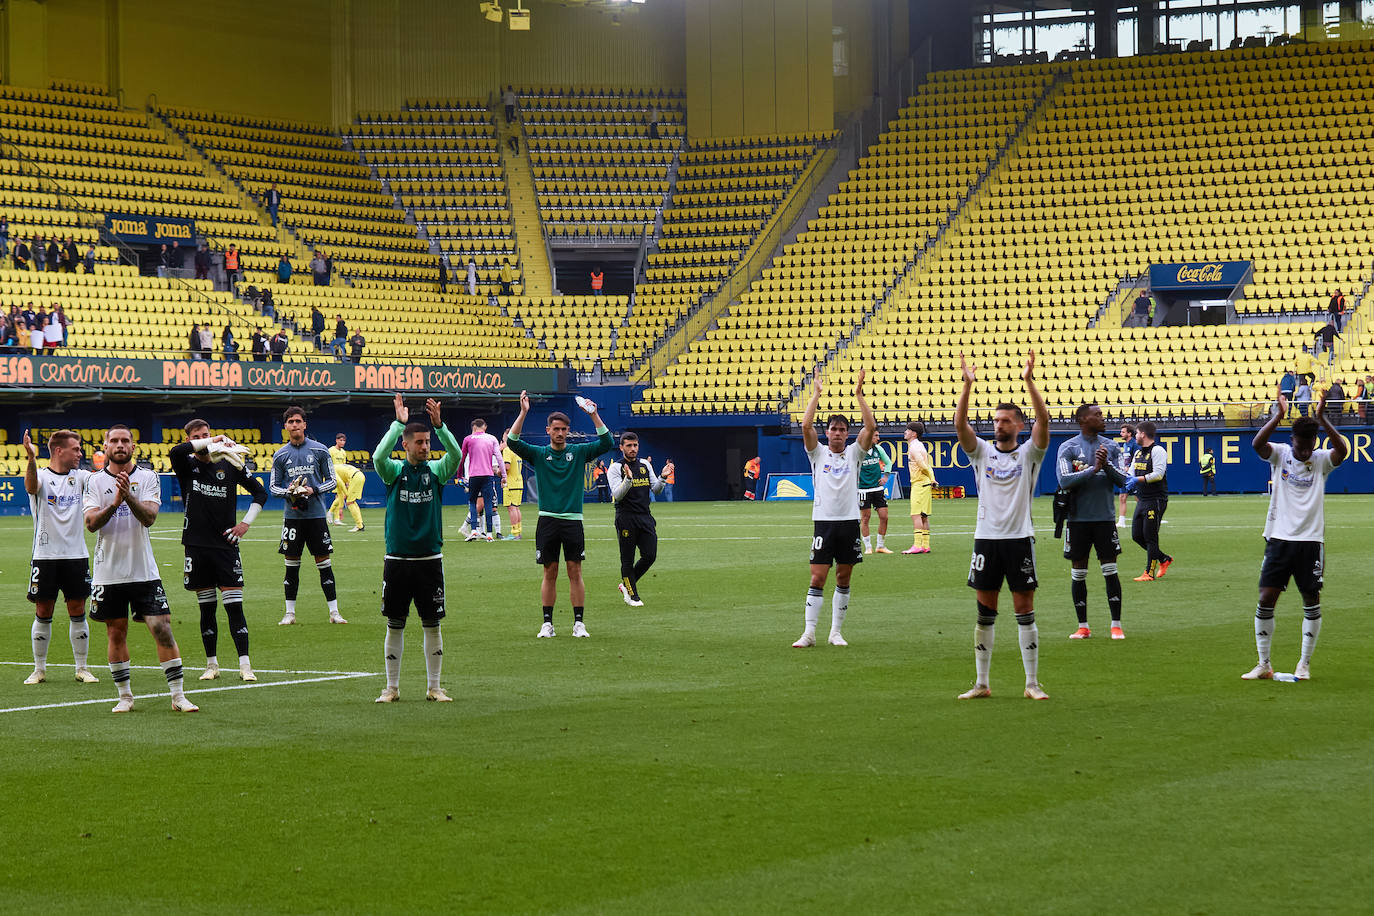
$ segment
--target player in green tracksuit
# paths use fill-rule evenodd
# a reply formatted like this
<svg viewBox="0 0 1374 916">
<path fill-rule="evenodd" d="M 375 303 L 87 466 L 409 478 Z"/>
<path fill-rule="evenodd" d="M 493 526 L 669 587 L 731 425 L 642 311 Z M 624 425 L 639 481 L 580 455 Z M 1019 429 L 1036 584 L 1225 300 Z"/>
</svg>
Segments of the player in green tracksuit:
<svg viewBox="0 0 1374 916">
<path fill-rule="evenodd" d="M 544 569 L 541 590 L 543 623 L 537 637 L 554 638 L 553 607 L 555 602 L 560 550 L 566 563 L 574 616 L 573 637 L 589 637 L 583 621 L 585 592 L 581 569 L 585 554 L 585 537 L 583 525 L 583 504 L 585 465 L 614 448 L 614 440 L 599 415 L 595 403 L 579 397 L 579 405 L 592 417 L 598 437 L 595 441 L 573 445 L 566 444 L 571 422 L 567 415 L 557 411 L 549 415 L 546 430 L 550 439 L 549 446 L 532 446 L 519 438 L 530 406 L 527 392 L 521 391 L 520 413 L 508 432 L 508 447 L 525 462 L 526 473 L 533 471 L 537 479 L 539 508 L 535 542 L 535 559 Z"/>
<path fill-rule="evenodd" d="M 395 397 L 395 419 L 374 452 L 373 461 L 378 476 L 387 487 L 382 612 L 387 619 L 384 655 L 387 686 L 375 702 L 388 704 L 399 699 L 399 681 L 406 623 L 412 602 L 421 621 L 426 662 L 427 700 L 447 702 L 452 700 L 440 685 L 442 662 L 441 620 L 445 615 L 444 575 L 442 561 L 442 490 L 459 465 L 461 446 L 441 421 L 439 402 L 427 398 L 425 409 L 445 451 L 443 459 L 429 460 L 430 430 L 427 424 L 409 421 L 409 411 L 399 393 Z M 400 436 L 407 459 L 399 462 L 390 456 Z"/>
</svg>

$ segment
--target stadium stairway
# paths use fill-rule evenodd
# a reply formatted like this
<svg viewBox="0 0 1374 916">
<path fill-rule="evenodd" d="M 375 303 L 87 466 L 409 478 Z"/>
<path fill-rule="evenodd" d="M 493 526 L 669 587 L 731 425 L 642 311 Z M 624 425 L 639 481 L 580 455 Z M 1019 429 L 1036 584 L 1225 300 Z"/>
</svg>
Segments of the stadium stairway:
<svg viewBox="0 0 1374 916">
<path fill-rule="evenodd" d="M 508 190 L 518 258 L 523 272 L 523 294 L 529 296 L 549 296 L 555 294 L 552 271 L 545 242 L 545 232 L 540 214 L 526 140 L 521 129 L 521 121 L 517 118 L 513 124 L 505 124 L 504 111 L 498 100 L 491 108 L 497 127 L 497 139 Z M 507 143 L 512 136 L 517 140 L 519 153 L 512 153 Z"/>
<path fill-rule="evenodd" d="M 203 150 L 184 133 L 170 122 L 162 112 L 152 109 L 148 112 L 150 125 L 164 135 L 169 145 L 179 150 L 184 158 L 198 167 L 205 176 L 216 183 L 230 199 L 235 200 L 242 209 L 253 216 L 262 227 L 272 227 L 270 215 L 265 207 L 205 154 Z M 290 252 L 294 272 L 304 273 L 313 257 L 313 250 L 302 242 L 282 223 L 274 229 L 279 243 Z"/>
</svg>

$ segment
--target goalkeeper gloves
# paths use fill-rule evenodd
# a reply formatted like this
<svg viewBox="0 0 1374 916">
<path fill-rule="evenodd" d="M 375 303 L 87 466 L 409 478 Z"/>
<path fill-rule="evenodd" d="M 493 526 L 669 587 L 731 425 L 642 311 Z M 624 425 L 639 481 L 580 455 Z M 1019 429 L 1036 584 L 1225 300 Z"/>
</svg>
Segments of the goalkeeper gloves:
<svg viewBox="0 0 1374 916">
<path fill-rule="evenodd" d="M 232 440 L 224 439 L 223 441 L 211 441 L 206 449 L 207 453 L 211 460 L 224 460 L 236 468 L 242 469 L 249 452 L 247 447 L 236 444 Z"/>
</svg>

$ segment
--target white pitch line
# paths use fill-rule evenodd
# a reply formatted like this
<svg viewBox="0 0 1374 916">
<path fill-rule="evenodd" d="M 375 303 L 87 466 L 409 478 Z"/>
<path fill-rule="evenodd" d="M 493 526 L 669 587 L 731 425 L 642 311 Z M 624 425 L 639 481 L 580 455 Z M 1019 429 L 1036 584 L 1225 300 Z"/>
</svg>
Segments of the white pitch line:
<svg viewBox="0 0 1374 916">
<path fill-rule="evenodd" d="M 369 672 L 330 670 L 274 669 L 253 668 L 256 673 L 265 673 L 295 675 L 326 675 L 373 676 L 375 672 Z M 0 661 L 0 665 L 23 666 L 32 667 L 32 661 Z M 141 665 L 131 666 L 131 670 L 162 670 L 161 666 Z M 50 668 L 75 668 L 74 664 L 60 663 L 53 663 L 46 666 Z M 204 671 L 203 667 L 182 666 L 187 671 Z M 109 665 L 96 665 L 102 670 L 107 669 Z"/>
<path fill-rule="evenodd" d="M 348 673 L 334 676 L 299 679 L 276 682 L 248 683 L 196 689 L 184 691 L 186 695 L 216 692 L 316 683 L 365 677 L 382 676 L 375 673 Z M 110 703 L 110 697 L 106 696 L 101 698 L 7 708 L 0 708 L 0 714 L 36 710 Z M 151 694 L 141 694 L 135 699 L 146 699 L 167 698 L 171 696 L 170 691 Z"/>
</svg>

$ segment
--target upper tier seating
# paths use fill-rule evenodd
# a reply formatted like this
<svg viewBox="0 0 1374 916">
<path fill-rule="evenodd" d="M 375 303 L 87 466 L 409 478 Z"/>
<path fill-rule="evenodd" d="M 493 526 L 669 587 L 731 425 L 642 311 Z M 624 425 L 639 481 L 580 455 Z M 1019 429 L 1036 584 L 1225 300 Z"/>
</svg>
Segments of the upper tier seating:
<svg viewBox="0 0 1374 916">
<path fill-rule="evenodd" d="M 669 168 L 685 134 L 685 115 L 681 93 L 646 93 L 615 89 L 525 88 L 518 90 L 521 115 L 545 229 L 551 239 L 605 237 L 638 240 L 653 221 L 667 190 Z M 651 138 L 651 114 L 659 112 L 658 140 Z"/>
<path fill-rule="evenodd" d="M 834 134 L 694 140 L 682 156 L 670 206 L 664 213 L 663 232 L 656 252 L 648 255 L 645 281 L 637 286 L 633 314 L 617 341 L 616 358 L 605 365 L 609 371 L 628 371 L 632 361 L 641 357 L 681 318 L 725 281 L 773 214 L 782 206 L 808 165 L 818 157 L 817 145 Z"/>
<path fill-rule="evenodd" d="M 413 214 L 416 221 L 449 257 L 451 270 L 464 284 L 469 258 L 478 270 L 478 293 L 489 294 L 498 292 L 498 275 L 503 258 L 519 271 L 507 189 L 491 117 L 484 103 L 468 100 L 417 99 L 409 101 L 401 112 L 361 113 L 358 125 L 344 135 Z"/>
<path fill-rule="evenodd" d="M 905 270 L 1025 118 L 1052 78 L 1047 68 L 979 72 L 972 86 L 937 80 L 924 85 L 806 229 L 740 299 L 740 303 L 647 389 L 635 411 L 776 411 L 785 397 Z"/>
<path fill-rule="evenodd" d="M 283 196 L 278 220 L 317 252 L 330 255 L 336 274 L 367 280 L 436 282 L 438 262 L 392 199 L 371 175 L 356 152 L 345 148 L 339 136 L 321 125 L 178 108 L 163 110 L 170 122 L 248 192 L 262 202 L 274 182 Z"/>
</svg>

